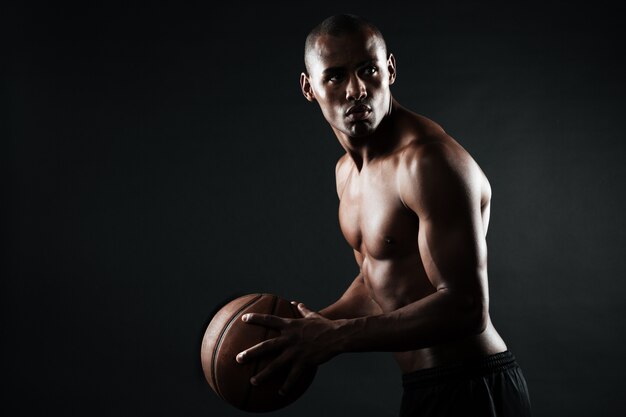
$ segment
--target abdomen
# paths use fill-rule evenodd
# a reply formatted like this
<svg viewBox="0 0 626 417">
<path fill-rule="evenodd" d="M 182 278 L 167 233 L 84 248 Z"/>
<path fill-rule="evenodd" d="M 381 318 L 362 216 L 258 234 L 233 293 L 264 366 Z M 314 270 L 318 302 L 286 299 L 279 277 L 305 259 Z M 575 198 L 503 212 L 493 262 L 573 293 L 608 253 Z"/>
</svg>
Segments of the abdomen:
<svg viewBox="0 0 626 417">
<path fill-rule="evenodd" d="M 384 312 L 392 311 L 425 297 L 435 292 L 435 288 L 431 284 L 424 270 L 419 254 L 415 254 L 399 259 L 376 260 L 365 255 L 361 269 L 364 277 L 364 281 L 372 297 L 380 306 Z"/>
</svg>

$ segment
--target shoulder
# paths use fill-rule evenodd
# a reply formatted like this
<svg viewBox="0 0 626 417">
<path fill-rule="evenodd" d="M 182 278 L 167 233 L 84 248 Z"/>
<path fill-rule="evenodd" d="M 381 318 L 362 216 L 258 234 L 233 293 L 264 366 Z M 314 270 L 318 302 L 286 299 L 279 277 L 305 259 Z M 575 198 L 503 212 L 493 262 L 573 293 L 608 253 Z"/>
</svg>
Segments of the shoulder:
<svg viewBox="0 0 626 417">
<path fill-rule="evenodd" d="M 468 167 L 473 161 L 470 155 L 459 143 L 446 133 L 442 127 L 430 120 L 420 116 L 419 125 L 419 130 L 415 136 L 402 150 L 400 160 L 402 173 L 419 180 L 427 179 L 432 176 L 446 172 L 459 172 Z"/>
<path fill-rule="evenodd" d="M 354 165 L 348 154 L 346 153 L 339 158 L 336 165 L 335 169 L 336 185 L 338 197 L 341 199 L 342 193 L 350 173 Z"/>
<path fill-rule="evenodd" d="M 455 204 L 480 203 L 490 191 L 488 182 L 481 169 L 469 153 L 455 140 L 439 127 L 431 129 L 429 133 L 412 142 L 403 150 L 402 154 L 398 180 L 401 199 L 411 209 L 424 212 L 434 210 L 440 210 Z"/>
</svg>

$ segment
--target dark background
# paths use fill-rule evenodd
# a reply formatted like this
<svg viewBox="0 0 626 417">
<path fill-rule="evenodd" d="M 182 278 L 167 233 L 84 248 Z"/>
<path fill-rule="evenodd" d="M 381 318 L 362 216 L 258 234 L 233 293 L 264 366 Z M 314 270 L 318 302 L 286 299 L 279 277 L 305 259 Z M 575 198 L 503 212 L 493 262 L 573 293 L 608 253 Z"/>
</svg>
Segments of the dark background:
<svg viewBox="0 0 626 417">
<path fill-rule="evenodd" d="M 299 90 L 303 40 L 310 28 L 329 15 L 341 12 L 358 13 L 378 24 L 398 62 L 398 80 L 391 90 L 400 103 L 438 122 L 476 158 L 493 186 L 492 219 L 488 236 L 492 320 L 521 364 L 528 382 L 536 416 L 615 416 L 623 414 L 625 249 L 623 179 L 625 175 L 624 99 L 623 7 L 604 2 L 548 2 L 519 4 L 460 2 L 365 3 L 295 3 L 288 5 L 195 2 L 173 6 L 159 1 L 145 7 L 100 3 L 71 7 L 58 4 L 3 6 L 1 106 L 3 241 L 1 308 L 3 415 L 22 416 L 50 413 L 67 416 L 246 416 L 214 396 L 200 371 L 199 344 L 208 316 L 217 304 L 236 294 L 261 291 L 303 301 L 316 310 L 334 301 L 358 272 L 338 226 L 333 164 L 343 152 L 315 104 L 306 103 Z M 396 416 L 399 407 L 400 379 L 390 356 L 384 352 L 342 355 L 322 367 L 306 395 L 274 416 Z"/>
</svg>

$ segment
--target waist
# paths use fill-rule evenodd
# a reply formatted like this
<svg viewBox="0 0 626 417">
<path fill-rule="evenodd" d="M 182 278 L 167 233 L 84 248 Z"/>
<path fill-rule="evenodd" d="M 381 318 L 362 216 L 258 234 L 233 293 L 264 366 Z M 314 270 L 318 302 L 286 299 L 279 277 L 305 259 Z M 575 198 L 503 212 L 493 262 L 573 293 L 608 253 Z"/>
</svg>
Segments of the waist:
<svg viewBox="0 0 626 417">
<path fill-rule="evenodd" d="M 402 379 L 403 386 L 409 386 L 416 387 L 430 385 L 437 383 L 454 379 L 466 379 L 502 371 L 518 366 L 515 357 L 509 350 L 477 359 L 458 362 L 452 364 L 423 369 L 403 374 Z"/>
</svg>

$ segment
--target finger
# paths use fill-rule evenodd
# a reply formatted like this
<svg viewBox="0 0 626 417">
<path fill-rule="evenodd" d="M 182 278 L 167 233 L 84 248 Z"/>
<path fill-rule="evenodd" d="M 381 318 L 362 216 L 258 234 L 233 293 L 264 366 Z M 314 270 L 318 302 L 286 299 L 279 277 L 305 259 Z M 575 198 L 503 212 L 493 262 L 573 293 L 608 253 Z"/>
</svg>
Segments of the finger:
<svg viewBox="0 0 626 417">
<path fill-rule="evenodd" d="M 318 313 L 308 309 L 303 303 L 299 303 L 297 306 L 297 307 L 299 311 L 302 315 L 304 317 L 306 317 L 318 315 Z"/>
<path fill-rule="evenodd" d="M 286 366 L 290 360 L 291 354 L 284 352 L 275 359 L 270 362 L 255 375 L 251 378 L 250 382 L 254 385 L 258 385 L 269 379 L 278 371 L 282 368 Z"/>
<path fill-rule="evenodd" d="M 300 311 L 299 305 L 303 303 L 301 303 L 296 301 L 291 301 L 291 305 L 293 305 L 303 318 L 304 316 L 304 315 L 301 310 Z"/>
<path fill-rule="evenodd" d="M 257 325 L 261 325 L 266 327 L 275 328 L 279 329 L 284 327 L 287 323 L 287 319 L 282 318 L 277 316 L 267 314 L 253 313 L 247 313 L 240 318 L 245 322 L 251 324 Z"/>
<path fill-rule="evenodd" d="M 254 346 L 239 353 L 236 357 L 236 361 L 240 363 L 255 359 L 259 357 L 280 349 L 286 345 L 287 338 L 283 337 L 279 337 L 266 340 Z"/>
<path fill-rule="evenodd" d="M 294 386 L 296 382 L 300 379 L 303 373 L 302 368 L 298 367 L 292 367 L 289 373 L 282 386 L 279 390 L 279 395 L 287 395 L 291 390 Z"/>
</svg>

